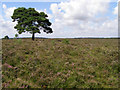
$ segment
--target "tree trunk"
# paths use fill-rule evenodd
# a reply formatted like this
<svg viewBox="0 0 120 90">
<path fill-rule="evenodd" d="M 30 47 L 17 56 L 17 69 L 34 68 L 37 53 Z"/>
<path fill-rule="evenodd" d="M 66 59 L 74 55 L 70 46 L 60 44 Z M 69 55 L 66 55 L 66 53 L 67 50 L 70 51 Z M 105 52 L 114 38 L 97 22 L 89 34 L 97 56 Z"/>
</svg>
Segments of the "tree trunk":
<svg viewBox="0 0 120 90">
<path fill-rule="evenodd" d="M 32 39 L 34 42 L 34 40 L 35 36 L 34 38 L 35 33 L 33 33 L 32 35 Z"/>
</svg>

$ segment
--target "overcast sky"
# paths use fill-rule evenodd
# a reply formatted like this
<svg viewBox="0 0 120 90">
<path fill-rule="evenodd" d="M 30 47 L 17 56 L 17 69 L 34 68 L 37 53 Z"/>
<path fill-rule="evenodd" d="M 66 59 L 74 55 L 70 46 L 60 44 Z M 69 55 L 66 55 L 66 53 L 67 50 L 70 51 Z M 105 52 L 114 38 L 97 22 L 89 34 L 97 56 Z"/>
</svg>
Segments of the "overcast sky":
<svg viewBox="0 0 120 90">
<path fill-rule="evenodd" d="M 52 23 L 53 34 L 47 34 L 43 32 L 41 34 L 37 34 L 34 36 L 38 37 L 42 37 L 59 38 L 65 38 L 84 37 L 118 37 L 118 7 L 117 0 L 116 0 L 113 3 L 113 0 L 70 0 L 61 0 L 61 3 L 60 0 L 53 0 L 50 2 L 51 0 L 45 0 L 43 3 L 43 0 L 41 0 L 42 2 L 35 0 L 37 2 L 13 2 L 10 0 L 11 2 L 7 2 L 7 0 L 4 0 L 6 1 L 0 3 L 1 8 L 0 11 L 0 30 L 2 34 L 0 34 L 0 38 L 5 37 L 3 36 L 7 35 L 11 38 L 13 38 L 17 32 L 17 30 L 13 27 L 17 24 L 13 22 L 10 16 L 13 14 L 14 9 L 18 8 L 19 7 L 24 7 L 28 8 L 30 7 L 34 8 L 39 12 L 43 11 L 48 14 L 49 17 L 48 17 Z M 31 34 L 27 33 L 23 33 L 18 37 L 31 37 Z"/>
</svg>

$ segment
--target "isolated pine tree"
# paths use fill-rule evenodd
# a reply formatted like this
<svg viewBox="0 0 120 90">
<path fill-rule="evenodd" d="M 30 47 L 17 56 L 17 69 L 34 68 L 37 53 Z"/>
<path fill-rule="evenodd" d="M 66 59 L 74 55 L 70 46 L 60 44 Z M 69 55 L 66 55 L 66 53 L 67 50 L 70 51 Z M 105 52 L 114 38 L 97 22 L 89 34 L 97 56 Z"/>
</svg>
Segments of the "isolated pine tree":
<svg viewBox="0 0 120 90">
<path fill-rule="evenodd" d="M 43 12 L 39 12 L 41 13 L 37 12 L 34 8 L 29 8 L 27 9 L 23 7 L 22 7 L 15 9 L 13 15 L 11 17 L 13 20 L 13 22 L 17 21 L 17 25 L 13 28 L 17 29 L 18 33 L 20 34 L 24 32 L 28 32 L 32 34 L 32 39 L 33 41 L 35 37 L 35 33 L 41 33 L 40 30 L 42 30 L 47 33 L 51 33 L 53 32 L 50 26 L 51 26 L 51 22 L 50 22 L 48 18 L 47 20 L 48 15 Z"/>
</svg>

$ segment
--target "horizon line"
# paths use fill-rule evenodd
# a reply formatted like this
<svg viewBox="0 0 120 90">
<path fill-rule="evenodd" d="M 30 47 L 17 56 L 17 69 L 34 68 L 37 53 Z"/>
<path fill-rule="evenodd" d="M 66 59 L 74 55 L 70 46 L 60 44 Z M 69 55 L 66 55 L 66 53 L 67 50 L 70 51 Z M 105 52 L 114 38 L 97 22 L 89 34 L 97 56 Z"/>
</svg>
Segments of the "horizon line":
<svg viewBox="0 0 120 90">
<path fill-rule="evenodd" d="M 47 38 L 45 39 L 49 38 L 47 39 L 51 38 L 55 39 L 54 38 L 62 39 L 63 38 L 68 39 L 66 38 L 70 39 L 69 38 L 73 39 L 71 38 L 75 39 L 79 38 L 77 39 L 82 38 L 82 39 L 87 38 L 120 38 L 120 37 L 35 37 L 36 39 L 39 38 L 44 38 L 42 39 Z M 18 38 L 12 37 L 14 38 L 8 38 L 11 39 L 21 39 L 24 38 L 22 39 L 27 38 L 33 38 L 31 37 L 16 37 Z M 5 38 L 0 38 L 0 39 L 4 39 Z"/>
</svg>

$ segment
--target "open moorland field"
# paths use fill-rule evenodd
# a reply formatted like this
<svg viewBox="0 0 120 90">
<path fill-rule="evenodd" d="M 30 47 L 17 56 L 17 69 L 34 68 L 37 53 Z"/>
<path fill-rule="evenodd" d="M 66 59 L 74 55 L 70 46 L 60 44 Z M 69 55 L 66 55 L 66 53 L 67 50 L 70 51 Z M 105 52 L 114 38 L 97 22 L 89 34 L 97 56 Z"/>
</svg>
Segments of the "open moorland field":
<svg viewBox="0 0 120 90">
<path fill-rule="evenodd" d="M 2 42 L 2 86 L 5 88 L 103 88 L 118 88 L 118 67 L 120 67 L 119 63 L 118 62 L 118 39 L 35 39 L 35 42 L 30 39 L 13 39 L 7 40 L 3 39 Z"/>
</svg>

